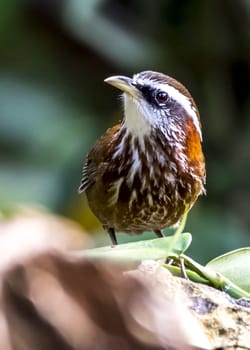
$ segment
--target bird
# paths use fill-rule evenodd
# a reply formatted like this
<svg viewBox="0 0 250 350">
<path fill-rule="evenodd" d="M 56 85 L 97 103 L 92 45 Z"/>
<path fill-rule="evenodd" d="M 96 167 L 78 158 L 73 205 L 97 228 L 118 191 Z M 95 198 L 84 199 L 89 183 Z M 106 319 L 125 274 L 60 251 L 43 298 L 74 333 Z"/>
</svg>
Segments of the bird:
<svg viewBox="0 0 250 350">
<path fill-rule="evenodd" d="M 147 70 L 133 75 L 132 78 L 120 75 L 108 77 L 103 81 L 122 91 L 122 98 L 123 116 L 121 121 L 106 131 L 96 142 L 87 155 L 83 168 L 79 192 L 86 192 L 89 207 L 102 224 L 104 229 L 108 232 L 113 246 L 118 245 L 116 233 L 122 232 L 132 235 L 140 234 L 146 231 L 153 231 L 157 237 L 164 237 L 164 228 L 178 227 L 185 213 L 190 210 L 200 195 L 205 193 L 205 185 L 206 175 L 204 155 L 202 149 L 202 135 L 200 115 L 194 100 L 187 88 L 174 78 L 159 72 Z"/>
</svg>

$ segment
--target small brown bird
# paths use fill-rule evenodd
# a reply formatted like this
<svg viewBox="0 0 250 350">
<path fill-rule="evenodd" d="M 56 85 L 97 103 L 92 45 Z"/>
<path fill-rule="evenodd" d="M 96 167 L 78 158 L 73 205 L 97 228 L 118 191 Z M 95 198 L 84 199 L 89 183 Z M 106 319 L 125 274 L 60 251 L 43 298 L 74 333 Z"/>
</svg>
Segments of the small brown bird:
<svg viewBox="0 0 250 350">
<path fill-rule="evenodd" d="M 177 225 L 186 211 L 192 207 L 200 194 L 204 193 L 205 173 L 205 163 L 201 145 L 202 135 L 199 113 L 196 105 L 188 90 L 178 81 L 161 73 L 150 71 L 144 71 L 135 75 L 131 78 L 123 76 L 111 76 L 104 81 L 123 91 L 123 121 L 108 130 L 95 144 L 88 154 L 83 170 L 79 192 L 86 192 L 90 208 L 100 221 L 108 232 L 113 244 L 117 244 L 115 232 L 122 231 L 131 234 L 139 234 L 145 231 L 153 230 L 159 237 L 164 236 L 162 229 Z"/>
</svg>

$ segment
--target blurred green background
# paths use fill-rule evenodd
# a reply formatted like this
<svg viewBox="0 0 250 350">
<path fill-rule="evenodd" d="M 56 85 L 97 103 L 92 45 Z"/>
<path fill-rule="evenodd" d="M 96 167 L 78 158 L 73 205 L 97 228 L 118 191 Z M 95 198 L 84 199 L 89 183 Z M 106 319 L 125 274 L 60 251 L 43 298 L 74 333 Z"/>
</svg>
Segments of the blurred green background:
<svg viewBox="0 0 250 350">
<path fill-rule="evenodd" d="M 102 82 L 105 77 L 115 74 L 131 74 L 147 69 L 158 70 L 175 77 L 187 86 L 195 98 L 201 113 L 207 169 L 207 195 L 199 199 L 188 218 L 187 230 L 193 233 L 193 243 L 189 254 L 202 262 L 229 250 L 250 244 L 250 163 L 249 32 L 250 1 L 246 0 L 185 0 L 132 0 L 7 0 L 0 3 L 0 182 L 0 205 L 2 209 L 13 208 L 18 204 L 40 205 L 79 221 L 87 231 L 94 234 L 99 244 L 106 244 L 110 241 L 87 207 L 84 196 L 78 196 L 77 191 L 85 155 L 96 139 L 110 126 L 117 122 L 121 116 L 117 91 Z M 132 240 L 128 235 L 119 235 L 119 241 Z"/>
</svg>

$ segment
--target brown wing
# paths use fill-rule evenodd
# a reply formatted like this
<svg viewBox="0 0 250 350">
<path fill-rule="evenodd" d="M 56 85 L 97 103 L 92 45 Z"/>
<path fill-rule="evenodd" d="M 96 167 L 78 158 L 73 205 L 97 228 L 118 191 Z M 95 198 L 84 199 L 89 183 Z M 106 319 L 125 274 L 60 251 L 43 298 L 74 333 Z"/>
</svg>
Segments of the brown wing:
<svg viewBox="0 0 250 350">
<path fill-rule="evenodd" d="M 90 151 L 86 159 L 82 172 L 82 176 L 81 181 L 78 192 L 81 193 L 85 191 L 89 187 L 95 183 L 98 175 L 101 169 L 105 168 L 103 166 L 109 157 L 108 156 L 112 148 L 112 143 L 114 135 L 120 130 L 121 124 L 118 124 L 113 127 L 107 130 L 105 134 L 99 138 L 93 147 Z"/>
<path fill-rule="evenodd" d="M 87 156 L 87 158 L 83 167 L 82 172 L 82 176 L 80 185 L 78 191 L 80 193 L 84 192 L 88 187 L 95 183 L 96 175 L 96 171 L 97 167 L 93 163 Z"/>
</svg>

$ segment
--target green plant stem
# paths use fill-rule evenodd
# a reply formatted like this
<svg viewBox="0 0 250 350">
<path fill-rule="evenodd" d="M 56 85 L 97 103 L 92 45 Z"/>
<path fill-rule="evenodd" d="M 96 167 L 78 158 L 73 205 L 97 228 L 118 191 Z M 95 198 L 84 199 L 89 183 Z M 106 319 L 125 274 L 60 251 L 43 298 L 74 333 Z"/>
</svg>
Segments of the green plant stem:
<svg viewBox="0 0 250 350">
<path fill-rule="evenodd" d="M 171 243 L 170 243 L 168 248 L 166 252 L 166 256 L 169 256 L 171 252 L 174 248 L 175 247 L 177 242 L 185 227 L 188 214 L 189 206 L 186 206 L 185 210 L 180 223 L 178 227 L 174 233 L 172 237 Z"/>
</svg>

